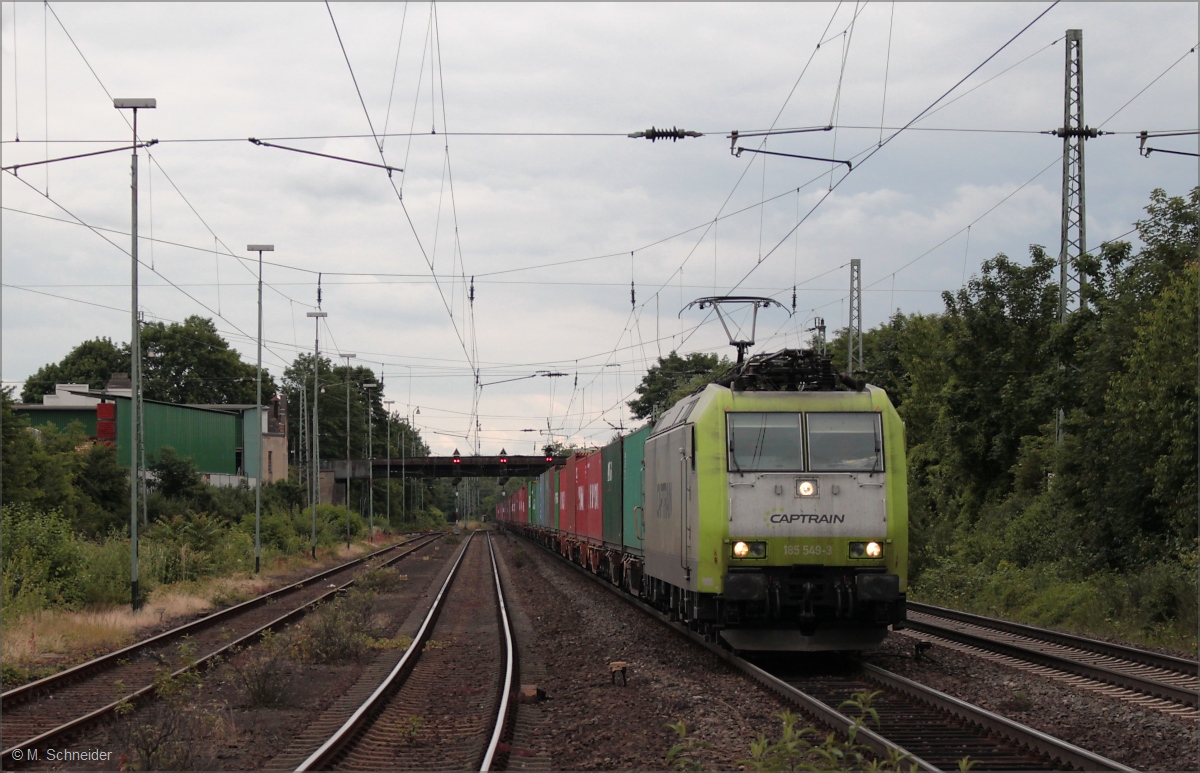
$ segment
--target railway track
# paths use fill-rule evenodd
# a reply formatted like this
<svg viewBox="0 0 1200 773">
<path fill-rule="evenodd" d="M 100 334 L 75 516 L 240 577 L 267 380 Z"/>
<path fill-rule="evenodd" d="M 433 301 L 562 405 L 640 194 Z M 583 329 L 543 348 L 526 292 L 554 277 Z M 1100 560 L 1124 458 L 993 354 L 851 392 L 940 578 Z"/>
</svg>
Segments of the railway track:
<svg viewBox="0 0 1200 773">
<path fill-rule="evenodd" d="M 441 538 L 441 534 L 418 537 L 383 549 L 157 635 L 37 681 L 5 692 L 0 698 L 4 721 L 0 727 L 0 761 L 6 769 L 21 764 L 12 752 L 55 744 L 112 714 L 123 703 L 137 704 L 153 698 L 154 683 L 167 669 L 177 675 L 191 669 L 206 668 L 231 649 L 251 643 L 265 632 L 296 621 L 317 605 L 353 584 L 355 571 L 369 565 L 392 565 Z M 190 654 L 183 663 L 179 663 L 179 646 L 186 640 Z"/>
<path fill-rule="evenodd" d="M 625 602 L 727 661 L 824 725 L 844 735 L 856 723 L 835 707 L 856 693 L 880 691 L 872 703 L 880 717 L 880 730 L 856 729 L 856 740 L 882 757 L 905 755 L 909 763 L 924 771 L 957 770 L 964 756 L 977 762 L 972 770 L 1087 770 L 1132 771 L 1128 767 L 1041 732 L 869 664 L 844 662 L 842 673 L 805 674 L 793 665 L 778 660 L 757 664 L 730 652 L 573 563 L 567 564 Z"/>
<path fill-rule="evenodd" d="M 477 539 L 475 532 L 467 540 L 410 646 L 386 677 L 333 734 L 295 770 L 488 770 L 498 763 L 497 750 L 504 732 L 515 675 L 514 644 L 490 536 Z"/>
<path fill-rule="evenodd" d="M 977 653 L 992 653 L 994 659 L 1053 678 L 1065 679 L 1080 687 L 1088 688 L 1178 716 L 1197 717 L 1197 697 L 1200 687 L 1197 662 L 1125 646 L 930 605 L 909 603 L 908 630 L 944 645 L 959 644 L 960 648 Z"/>
</svg>

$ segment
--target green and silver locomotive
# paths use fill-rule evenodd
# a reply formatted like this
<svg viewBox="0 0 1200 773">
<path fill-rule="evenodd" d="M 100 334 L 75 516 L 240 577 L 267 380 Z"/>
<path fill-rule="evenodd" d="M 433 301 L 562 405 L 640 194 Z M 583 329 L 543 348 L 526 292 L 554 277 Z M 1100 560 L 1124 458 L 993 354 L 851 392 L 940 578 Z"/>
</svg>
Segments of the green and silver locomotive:
<svg viewBox="0 0 1200 773">
<path fill-rule="evenodd" d="M 786 350 L 750 358 L 729 376 L 678 402 L 658 420 L 645 444 L 642 593 L 655 606 L 676 613 L 694 627 L 738 650 L 853 650 L 873 647 L 905 620 L 908 527 L 904 426 L 884 391 L 834 372 L 829 357 L 806 350 Z"/>
</svg>

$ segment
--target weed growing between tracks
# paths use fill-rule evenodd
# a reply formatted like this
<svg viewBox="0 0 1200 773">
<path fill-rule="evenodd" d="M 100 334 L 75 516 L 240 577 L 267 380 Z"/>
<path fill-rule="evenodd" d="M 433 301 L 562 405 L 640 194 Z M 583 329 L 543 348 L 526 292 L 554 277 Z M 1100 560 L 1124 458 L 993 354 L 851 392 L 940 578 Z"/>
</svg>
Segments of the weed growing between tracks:
<svg viewBox="0 0 1200 773">
<path fill-rule="evenodd" d="M 858 732 L 869 725 L 880 726 L 879 715 L 871 703 L 878 692 L 854 694 L 852 698 L 840 704 L 839 709 L 852 711 L 852 724 L 843 741 L 833 732 L 823 735 L 813 727 L 797 728 L 798 716 L 789 710 L 777 715 L 781 722 L 781 732 L 776 740 L 764 734 L 750 744 L 750 757 L 737 761 L 741 769 L 755 771 L 915 771 L 918 765 L 907 761 L 907 754 L 899 754 L 893 751 L 881 759 L 868 747 L 857 742 Z M 698 771 L 703 768 L 697 756 L 698 751 L 713 749 L 712 745 L 698 739 L 688 737 L 685 723 L 679 722 L 666 725 L 678 735 L 678 742 L 667 751 L 665 759 L 667 769 L 682 771 Z M 959 763 L 959 770 L 969 770 L 976 762 L 964 757 Z"/>
<path fill-rule="evenodd" d="M 284 640 L 272 631 L 266 631 L 254 648 L 245 652 L 241 646 L 232 651 L 229 665 L 245 692 L 249 704 L 253 707 L 278 707 L 286 704 L 291 693 L 292 672 L 286 662 L 287 646 Z"/>
<path fill-rule="evenodd" d="M 213 769 L 215 761 L 213 753 L 219 739 L 231 731 L 231 724 L 223 712 L 198 707 L 195 700 L 201 685 L 201 676 L 195 669 L 172 674 L 177 667 L 194 665 L 194 646 L 186 641 L 179 646 L 179 663 L 161 669 L 154 683 L 154 698 L 149 705 L 136 712 L 132 703 L 124 702 L 117 708 L 118 720 L 113 727 L 113 736 L 120 748 L 128 750 L 122 757 L 122 769 L 153 770 L 194 770 Z"/>
<path fill-rule="evenodd" d="M 374 629 L 374 592 L 353 588 L 343 596 L 325 605 L 298 625 L 292 636 L 292 654 L 299 660 L 317 663 L 331 663 L 360 658 L 372 645 Z"/>
</svg>

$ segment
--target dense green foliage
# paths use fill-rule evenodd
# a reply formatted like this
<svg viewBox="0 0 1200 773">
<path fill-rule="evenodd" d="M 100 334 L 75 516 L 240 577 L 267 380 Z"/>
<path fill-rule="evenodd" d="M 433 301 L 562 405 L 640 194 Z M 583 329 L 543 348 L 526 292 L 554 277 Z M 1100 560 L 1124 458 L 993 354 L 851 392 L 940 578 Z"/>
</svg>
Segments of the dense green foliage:
<svg viewBox="0 0 1200 773">
<path fill-rule="evenodd" d="M 996 255 L 960 291 L 944 293 L 945 311 L 938 315 L 895 314 L 887 323 L 864 333 L 864 364 L 871 382 L 886 388 L 907 425 L 913 568 L 919 596 L 1010 613 L 1021 610 L 1048 624 L 1066 622 L 1077 625 L 1121 619 L 1146 633 L 1160 625 L 1195 631 L 1197 531 L 1197 210 L 1200 188 L 1186 200 L 1155 191 L 1138 230 L 1144 247 L 1135 254 L 1128 243 L 1107 244 L 1085 266 L 1087 308 L 1058 321 L 1058 262 L 1034 245 L 1027 263 Z M 844 330 L 831 346 L 836 358 L 844 356 Z M 1057 409 L 1064 410 L 1062 443 L 1057 442 Z"/>
<path fill-rule="evenodd" d="M 636 420 L 658 415 L 681 398 L 710 382 L 733 366 L 728 359 L 715 354 L 695 353 L 682 357 L 672 350 L 666 357 L 659 357 L 657 363 L 650 368 L 636 390 L 639 396 L 627 404 Z"/>
<path fill-rule="evenodd" d="M 181 323 L 146 323 L 141 330 L 143 393 L 146 399 L 182 404 L 254 404 L 256 365 L 242 362 L 239 356 L 219 334 L 212 320 L 193 315 Z M 118 346 L 105 337 L 82 342 L 60 361 L 43 366 L 25 382 L 21 396 L 23 403 L 38 403 L 44 394 L 53 393 L 56 383 L 85 383 L 96 390 L 105 387 L 113 373 L 130 371 L 130 348 L 128 343 Z M 263 373 L 263 399 L 268 400 L 275 395 L 275 385 L 269 374 Z"/>
</svg>

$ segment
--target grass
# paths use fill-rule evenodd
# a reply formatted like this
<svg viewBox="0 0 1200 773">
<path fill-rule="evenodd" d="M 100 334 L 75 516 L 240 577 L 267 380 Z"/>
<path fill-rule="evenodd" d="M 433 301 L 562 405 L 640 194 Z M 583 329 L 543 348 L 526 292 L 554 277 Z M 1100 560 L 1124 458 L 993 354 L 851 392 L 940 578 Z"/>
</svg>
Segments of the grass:
<svg viewBox="0 0 1200 773">
<path fill-rule="evenodd" d="M 132 612 L 124 600 L 125 606 L 100 606 L 76 610 L 41 610 L 18 616 L 5 615 L 4 634 L 0 639 L 0 660 L 4 665 L 4 686 L 8 688 L 103 652 L 112 651 L 135 641 L 154 628 L 193 617 L 254 596 L 283 585 L 286 578 L 300 570 L 313 571 L 323 566 L 336 565 L 384 546 L 354 543 L 348 551 L 343 543 L 335 550 L 326 552 L 317 563 L 307 556 L 271 557 L 263 561 L 261 575 L 242 573 L 159 586 L 152 591 L 149 599 L 138 612 Z"/>
<path fill-rule="evenodd" d="M 1197 592 L 1194 573 L 1186 566 L 1165 563 L 1151 566 L 1130 574 L 1097 573 L 1084 578 L 1070 576 L 1064 568 L 1046 564 L 1019 568 L 1002 560 L 994 570 L 946 563 L 928 570 L 919 578 L 913 590 L 912 599 L 1098 638 L 1111 637 L 1137 644 L 1165 647 L 1188 653 L 1197 652 Z"/>
</svg>

